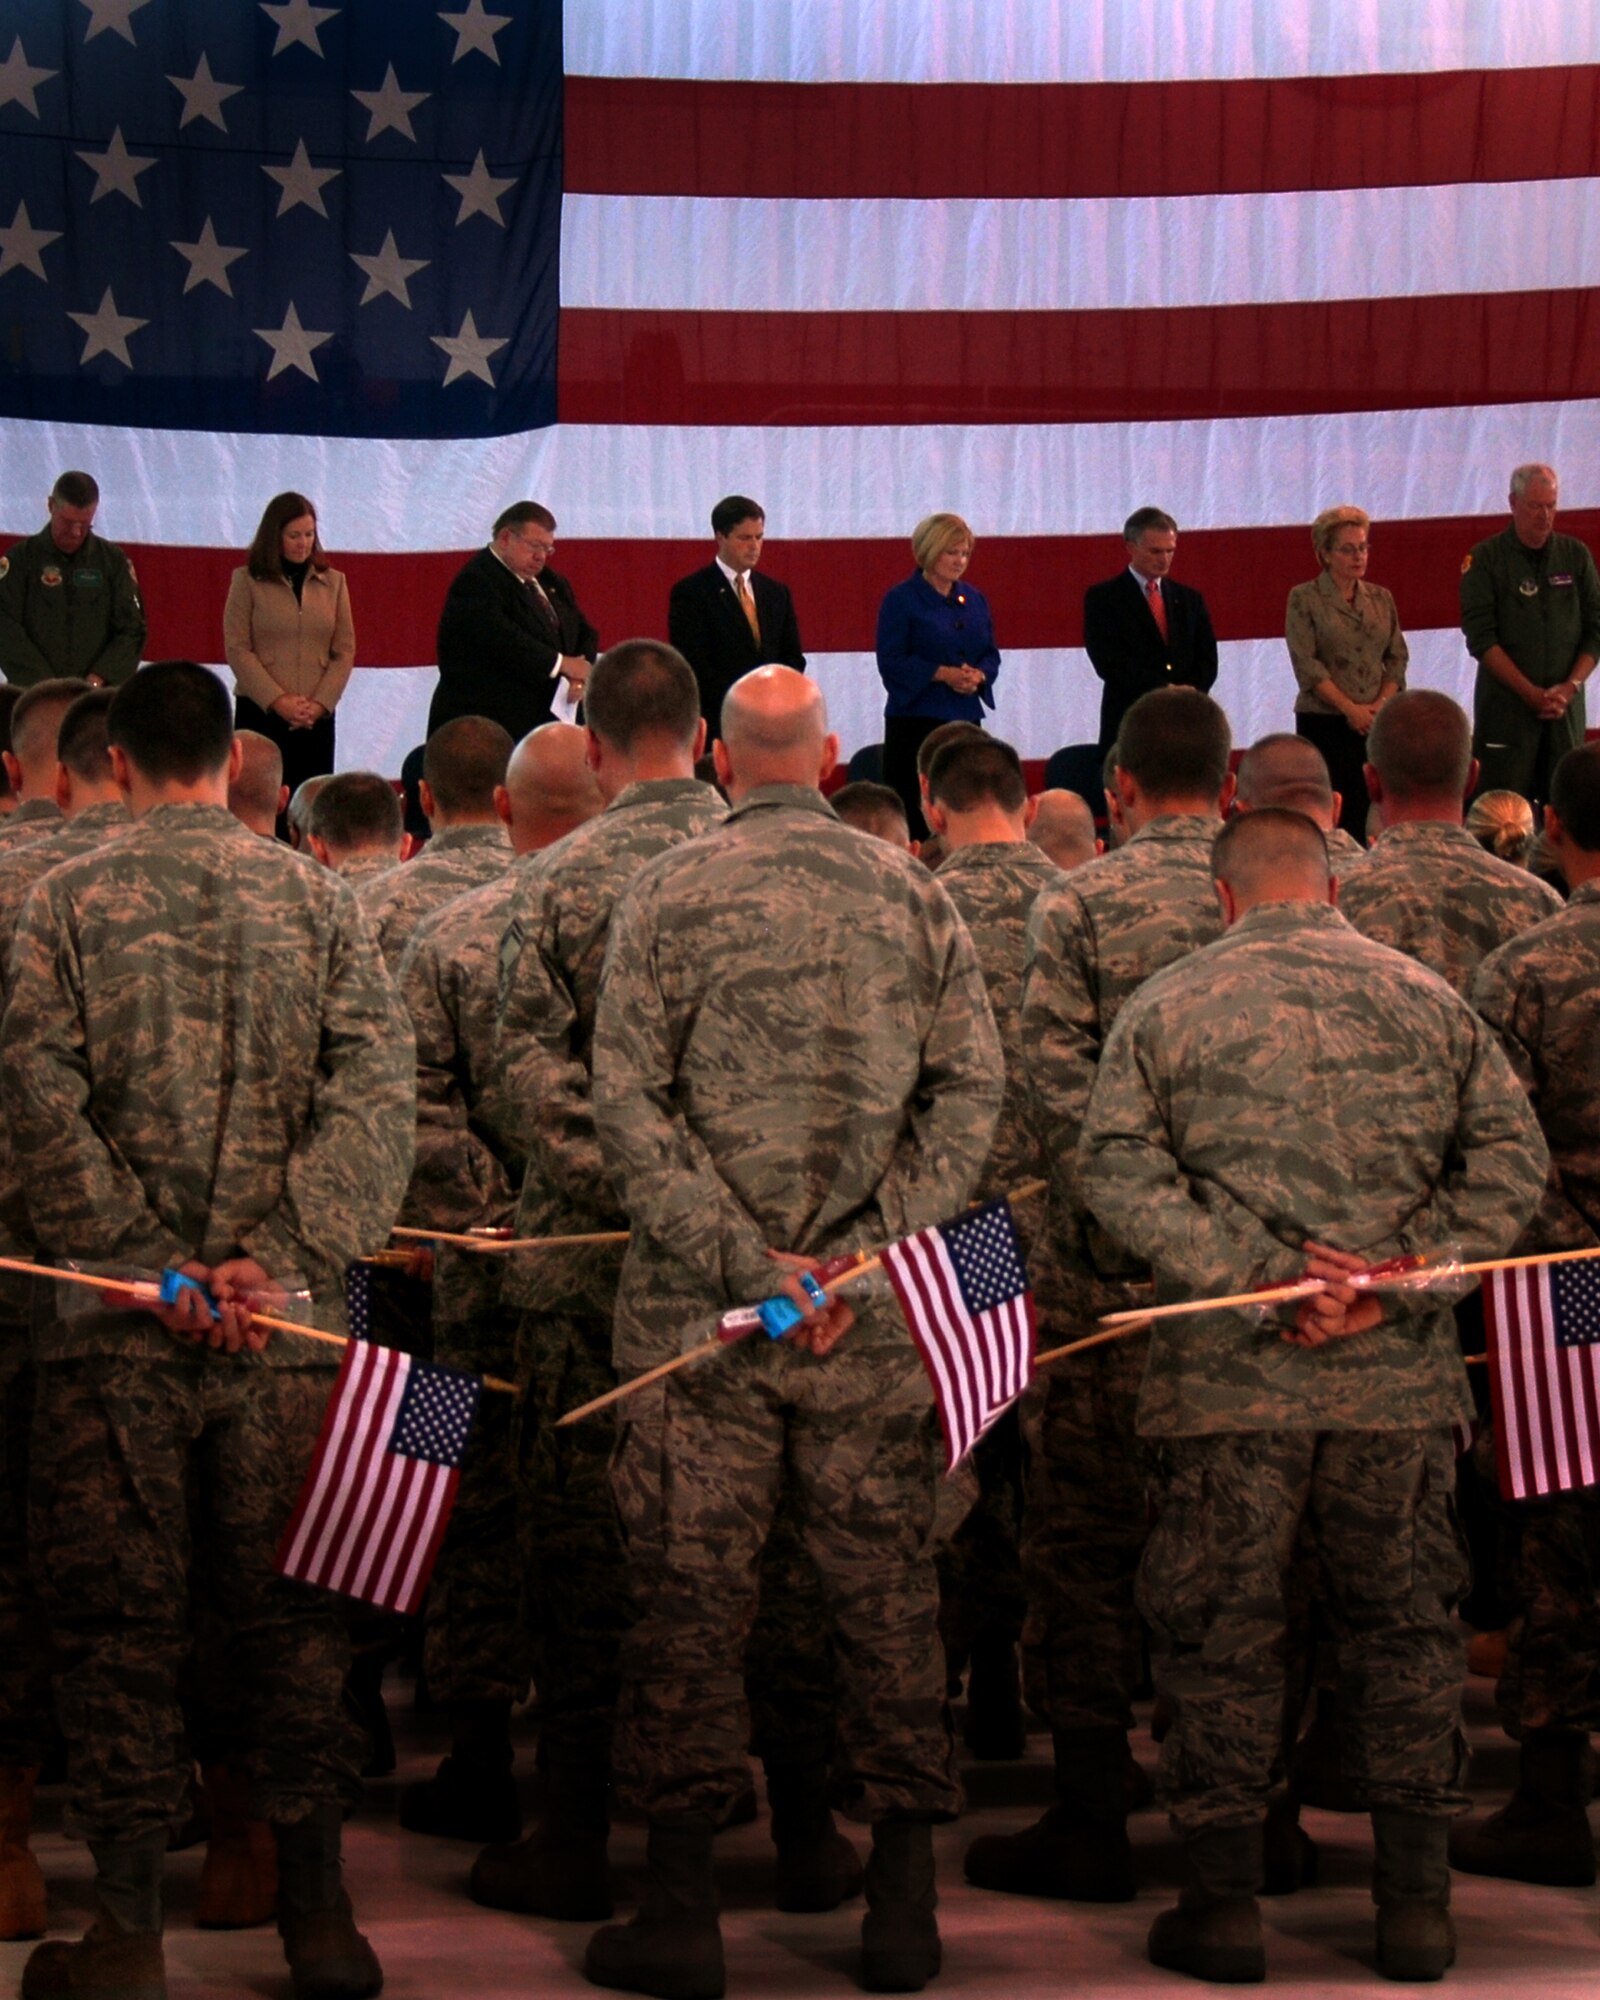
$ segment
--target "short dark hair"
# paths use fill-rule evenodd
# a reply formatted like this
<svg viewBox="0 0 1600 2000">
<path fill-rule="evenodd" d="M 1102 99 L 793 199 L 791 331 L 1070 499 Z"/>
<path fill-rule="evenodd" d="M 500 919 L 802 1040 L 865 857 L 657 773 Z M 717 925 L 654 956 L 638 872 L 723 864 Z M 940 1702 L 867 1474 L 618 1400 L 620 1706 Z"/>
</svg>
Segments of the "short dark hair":
<svg viewBox="0 0 1600 2000">
<path fill-rule="evenodd" d="M 109 751 L 108 714 L 117 690 L 103 686 L 79 695 L 62 717 L 57 739 L 57 760 L 75 777 L 87 784 L 106 784 L 111 778 Z"/>
<path fill-rule="evenodd" d="M 1128 773 L 1152 802 L 1175 798 L 1211 797 L 1220 793 L 1228 774 L 1232 742 L 1227 716 L 1218 704 L 1199 689 L 1172 687 L 1151 691 L 1134 702 L 1123 716 L 1116 744 L 1117 766 Z"/>
<path fill-rule="evenodd" d="M 188 660 L 166 660 L 145 665 L 117 690 L 107 716 L 108 741 L 122 750 L 141 775 L 153 782 L 192 784 L 223 769 L 230 758 L 233 736 L 232 702 L 219 677 L 205 667 Z"/>
<path fill-rule="evenodd" d="M 1600 851 L 1600 742 L 1589 742 L 1567 751 L 1557 763 L 1552 777 L 1549 804 L 1557 814 L 1566 833 L 1576 846 L 1586 852 Z"/>
<path fill-rule="evenodd" d="M 617 643 L 599 656 L 584 686 L 584 713 L 588 726 L 606 743 L 626 756 L 641 738 L 661 738 L 684 747 L 692 745 L 701 716 L 698 684 L 688 663 L 676 649 L 662 641 L 640 638 Z"/>
<path fill-rule="evenodd" d="M 1255 893 L 1269 877 L 1286 872 L 1301 873 L 1326 885 L 1330 873 L 1325 835 L 1315 822 L 1303 813 L 1282 807 L 1264 807 L 1239 815 L 1225 822 L 1213 841 L 1211 852 L 1212 875 L 1244 893 Z"/>
<path fill-rule="evenodd" d="M 307 833 L 342 853 L 376 849 L 392 850 L 398 847 L 403 831 L 401 800 L 388 780 L 371 771 L 347 771 L 332 776 L 315 797 L 308 817 Z"/>
<path fill-rule="evenodd" d="M 1286 732 L 1274 732 L 1259 739 L 1244 752 L 1236 771 L 1240 805 L 1254 810 L 1278 805 L 1313 816 L 1318 809 L 1326 811 L 1334 796 L 1326 760 L 1320 748 L 1308 738 Z"/>
<path fill-rule="evenodd" d="M 296 491 L 285 491 L 273 497 L 267 504 L 248 552 L 246 566 L 251 577 L 262 579 L 283 578 L 282 533 L 288 522 L 310 515 L 316 530 L 317 515 L 314 503 Z M 329 567 L 320 542 L 320 532 L 315 532 L 310 560 L 311 568 L 319 572 Z"/>
<path fill-rule="evenodd" d="M 52 489 L 50 498 L 63 504 L 81 509 L 96 505 L 100 497 L 100 490 L 94 478 L 86 472 L 70 469 L 59 475 Z"/>
<path fill-rule="evenodd" d="M 735 494 L 724 497 L 714 507 L 710 516 L 713 533 L 720 538 L 728 536 L 739 524 L 748 519 L 755 519 L 765 523 L 764 510 L 759 503 L 747 496 Z"/>
<path fill-rule="evenodd" d="M 955 813 L 971 812 L 989 804 L 1011 814 L 1020 811 L 1027 802 L 1027 785 L 1018 754 L 1011 745 L 990 735 L 973 738 L 960 738 L 944 744 L 935 755 L 927 774 L 929 798 Z"/>
<path fill-rule="evenodd" d="M 87 683 L 80 678 L 54 677 L 36 683 L 21 691 L 10 718 L 9 747 L 21 763 L 32 764 L 46 756 L 55 757 L 61 720 L 75 701 L 87 691 Z"/>
<path fill-rule="evenodd" d="M 540 526 L 553 535 L 557 529 L 557 523 L 553 513 L 538 502 L 523 500 L 511 504 L 502 511 L 493 524 L 492 538 L 497 538 L 507 527 L 519 527 L 532 524 Z"/>
<path fill-rule="evenodd" d="M 1459 704 L 1438 690 L 1418 688 L 1398 692 L 1382 707 L 1367 733 L 1366 760 L 1378 773 L 1386 793 L 1398 800 L 1439 797 L 1463 800 L 1473 758 L 1471 722 Z"/>
<path fill-rule="evenodd" d="M 952 720 L 937 725 L 923 740 L 918 749 L 916 763 L 918 778 L 926 778 L 937 755 L 947 744 L 968 738 L 982 737 L 985 733 L 978 724 L 964 720 Z"/>
<path fill-rule="evenodd" d="M 1177 533 L 1178 524 L 1172 516 L 1160 508 L 1147 505 L 1136 510 L 1124 521 L 1123 536 L 1126 543 L 1137 543 L 1145 532 L 1152 530 Z"/>
<path fill-rule="evenodd" d="M 13 713 L 22 692 L 21 688 L 9 683 L 0 683 L 0 751 L 11 751 L 11 725 Z M 0 798 L 13 796 L 9 775 L 0 764 Z"/>
<path fill-rule="evenodd" d="M 447 812 L 492 814 L 496 787 L 502 786 L 513 747 L 512 737 L 502 724 L 481 715 L 464 715 L 445 722 L 429 736 L 424 748 L 422 772 L 438 807 Z"/>
<path fill-rule="evenodd" d="M 831 795 L 830 803 L 838 817 L 859 831 L 874 833 L 882 829 L 892 829 L 909 837 L 909 822 L 905 804 L 898 793 L 891 788 L 872 780 L 857 780 L 846 784 Z"/>
</svg>

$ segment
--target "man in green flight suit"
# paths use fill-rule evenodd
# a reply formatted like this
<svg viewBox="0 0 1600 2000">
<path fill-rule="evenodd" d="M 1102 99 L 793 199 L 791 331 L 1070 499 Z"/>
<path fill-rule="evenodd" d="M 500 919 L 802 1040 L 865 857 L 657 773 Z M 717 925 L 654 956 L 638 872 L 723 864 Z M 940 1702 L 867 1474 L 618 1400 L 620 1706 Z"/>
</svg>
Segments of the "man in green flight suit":
<svg viewBox="0 0 1600 2000">
<path fill-rule="evenodd" d="M 82 678 L 92 686 L 123 684 L 138 668 L 146 636 L 146 620 L 133 568 L 123 551 L 92 533 L 99 497 L 98 483 L 86 472 L 62 472 L 49 497 L 47 526 L 0 557 L 0 668 L 8 682 L 25 688 L 50 677 Z"/>
</svg>

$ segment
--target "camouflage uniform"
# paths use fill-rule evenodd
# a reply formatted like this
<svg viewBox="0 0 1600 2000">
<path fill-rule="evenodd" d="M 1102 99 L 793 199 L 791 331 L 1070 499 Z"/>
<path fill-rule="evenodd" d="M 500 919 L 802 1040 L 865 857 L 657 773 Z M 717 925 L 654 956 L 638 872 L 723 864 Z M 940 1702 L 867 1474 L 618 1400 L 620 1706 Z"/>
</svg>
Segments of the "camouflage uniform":
<svg viewBox="0 0 1600 2000">
<path fill-rule="evenodd" d="M 959 847 L 938 869 L 938 877 L 967 926 L 978 955 L 1005 1058 L 1005 1090 L 994 1145 L 974 1198 L 981 1201 L 1004 1195 L 1025 1182 L 1047 1177 L 1043 1155 L 1027 1117 L 1021 1030 L 1022 981 L 1027 920 L 1037 896 L 1060 882 L 1060 871 L 1038 848 L 1023 841 Z M 1015 1412 L 1009 1412 L 978 1444 L 972 1457 L 980 1485 L 980 1500 L 940 1558 L 945 1642 L 961 1657 L 982 1637 L 1015 1641 L 1020 1635 L 1025 1606 L 1019 1550 L 1022 1503 L 1021 1434 Z M 1044 1212 L 1043 1198 L 1036 1196 L 1016 1207 L 1017 1225 L 1025 1250 L 1039 1232 Z"/>
<path fill-rule="evenodd" d="M 46 837 L 60 830 L 64 823 L 60 809 L 53 799 L 38 798 L 23 801 L 12 813 L 0 822 L 0 855 L 14 851 L 18 846 Z"/>
<path fill-rule="evenodd" d="M 28 1354 L 30 1279 L 6 1274 L 0 1277 L 0 1550 L 0 1766 L 29 1767 L 40 1763 L 54 1736 L 48 1648 L 40 1643 L 38 1610 L 28 1571 L 25 1531 L 29 1436 L 34 1398 L 33 1373 Z M 131 824 L 124 806 L 109 804 L 90 807 L 38 838 L 14 845 L 0 856 L 0 1003 L 8 991 L 7 956 L 22 906 L 33 887 L 51 867 L 99 845 Z M 9 1125 L 0 1125 L 0 1257 L 30 1259 L 35 1255 L 19 1175 L 12 1152 Z"/>
<path fill-rule="evenodd" d="M 352 887 L 360 901 L 371 885 L 397 871 L 401 864 L 389 854 L 367 851 L 355 854 L 340 862 L 332 872 Z"/>
<path fill-rule="evenodd" d="M 717 791 L 692 779 L 665 779 L 627 786 L 598 817 L 518 866 L 502 957 L 498 1034 L 505 1123 L 528 1158 L 515 1218 L 519 1235 L 575 1234 L 624 1229 L 628 1226 L 601 1162 L 589 1101 L 595 1008 L 615 900 L 646 862 L 712 827 L 725 810 Z M 561 1763 L 603 1765 L 609 1758 L 617 1691 L 617 1652 L 633 1610 L 608 1469 L 616 1429 L 608 1415 L 559 1431 L 555 1419 L 616 1383 L 609 1348 L 620 1248 L 597 1247 L 516 1256 L 506 1272 L 506 1294 L 522 1312 L 517 1377 L 526 1389 L 517 1457 L 525 1529 L 524 1572 L 540 1631 L 539 1686 L 545 1755 Z"/>
<path fill-rule="evenodd" d="M 146 621 L 131 563 L 121 549 L 91 532 L 77 550 L 67 555 L 56 546 L 49 526 L 12 547 L 0 562 L 0 673 L 11 684 L 27 687 L 51 677 L 83 677 L 93 672 L 109 685 L 120 685 L 137 670 L 146 634 Z"/>
<path fill-rule="evenodd" d="M 505 827 L 497 822 L 447 827 L 434 834 L 420 854 L 382 878 L 362 884 L 357 893 L 391 972 L 395 970 L 419 921 L 432 910 L 506 872 L 514 858 Z"/>
<path fill-rule="evenodd" d="M 503 868 L 495 878 L 420 918 L 400 961 L 396 979 L 416 1032 L 418 1111 L 416 1166 L 400 1219 L 408 1226 L 459 1232 L 511 1223 L 523 1161 L 492 1123 L 498 953 L 511 906 L 512 876 Z M 515 1406 L 508 1396 L 485 1396 L 450 1522 L 433 1571 L 427 1610 L 425 1657 L 430 1692 L 447 1705 L 522 1700 L 528 1679 L 519 1576 L 506 1554 L 518 1545 L 517 1512 L 511 1461 Z M 514 1361 L 514 1323 L 501 1297 L 507 1258 L 437 1245 L 431 1308 L 436 1358 L 481 1374 L 509 1377 Z"/>
<path fill-rule="evenodd" d="M 1386 828 L 1373 847 L 1339 879 L 1338 903 L 1343 914 L 1363 935 L 1412 957 L 1447 980 L 1464 996 L 1478 963 L 1490 951 L 1563 907 L 1557 892 L 1523 868 L 1491 855 L 1463 828 L 1438 822 L 1409 822 Z"/>
<path fill-rule="evenodd" d="M 1164 1505 L 1140 1570 L 1140 1603 L 1167 1646 L 1159 1681 L 1174 1720 L 1163 1750 L 1159 1791 L 1186 1836 L 1260 1819 L 1282 1725 L 1286 1577 L 1302 1521 L 1313 1521 L 1344 1651 L 1356 1777 L 1374 1807 L 1439 1818 L 1461 1809 L 1460 1639 L 1450 1614 L 1467 1576 L 1451 1509 L 1453 1455 L 1448 1426 L 1471 1408 L 1449 1309 L 1432 1290 L 1386 1294 L 1383 1321 L 1366 1335 L 1308 1350 L 1283 1341 L 1276 1315 L 1201 1314 L 1156 1324 L 1139 1405 L 1139 1430 L 1164 1445 L 1169 1472 Z M 1155 978 L 1122 1013 L 1104 1049 L 1077 1156 L 1089 1206 L 1154 1267 L 1159 1300 L 1224 1294 L 1294 1279 L 1312 1236 L 1376 1260 L 1458 1244 L 1468 1260 L 1500 1254 L 1537 1201 L 1548 1161 L 1543 1141 L 1491 1035 L 1438 978 L 1360 936 L 1328 905 L 1293 901 L 1252 909 L 1224 939 Z"/>
<path fill-rule="evenodd" d="M 595 1027 L 595 1128 L 634 1229 L 618 1287 L 614 1353 L 619 1372 L 630 1376 L 702 1339 L 721 1311 L 775 1289 L 768 1247 L 822 1257 L 887 1241 L 951 1215 L 967 1197 L 988 1154 L 1002 1092 L 1003 1058 L 973 947 L 945 894 L 911 859 L 841 825 L 814 789 L 784 785 L 753 790 L 704 838 L 651 864 L 616 910 Z M 899 1313 L 883 1302 L 868 1304 L 838 1351 L 820 1360 L 786 1343 L 753 1338 L 625 1404 L 613 1476 L 642 1613 L 625 1642 L 619 1762 L 651 1817 L 718 1816 L 744 1783 L 738 1649 L 756 1611 L 756 1571 L 788 1463 L 800 1490 L 803 1530 L 840 1643 L 840 1742 L 851 1809 L 876 1822 L 896 1813 L 947 1817 L 960 1806 L 935 1632 L 937 1599 L 930 1545 L 935 1525 L 938 1447 L 929 1383 Z"/>
<path fill-rule="evenodd" d="M 33 1233 L 42 1255 L 146 1270 L 248 1254 L 275 1276 L 308 1283 L 322 1324 L 340 1323 L 344 1266 L 391 1226 L 410 1170 L 415 1110 L 410 1028 L 348 891 L 323 872 L 250 833 L 219 806 L 160 805 L 104 850 L 54 869 L 27 904 L 19 926 L 0 1050 Z M 330 1378 L 330 1349 L 279 1334 L 258 1358 L 184 1348 L 153 1317 L 60 1299 L 34 1322 L 37 1395 L 30 1530 L 62 1667 L 59 1709 L 71 1751 L 76 1822 L 91 1840 L 137 1844 L 165 1831 L 182 1809 L 187 1781 L 176 1683 L 188 1647 L 188 1576 L 193 1565 L 213 1579 L 227 1624 L 228 1663 L 255 1732 L 242 1763 L 258 1814 L 289 1825 L 359 1789 L 353 1733 L 340 1708 L 347 1649 L 334 1601 L 275 1576 L 272 1559 L 313 1445 Z"/>
<path fill-rule="evenodd" d="M 1580 886 L 1562 911 L 1485 958 L 1472 983 L 1471 1000 L 1496 1033 L 1531 1101 L 1550 1147 L 1551 1165 L 1543 1202 L 1518 1247 L 1527 1252 L 1586 1248 L 1600 1241 L 1600 881 Z M 1496 1693 L 1503 1722 L 1514 1736 L 1544 1726 L 1591 1731 L 1600 1721 L 1600 1496 L 1586 1492 L 1563 1494 L 1510 1509 L 1517 1531 L 1511 1581 L 1517 1606 L 1507 1667 Z"/>
<path fill-rule="evenodd" d="M 1331 871 L 1342 883 L 1351 867 L 1357 863 L 1365 860 L 1369 850 L 1341 826 L 1326 832 L 1325 836 Z"/>
<path fill-rule="evenodd" d="M 1540 551 L 1525 547 L 1512 524 L 1474 546 L 1461 567 L 1460 610 L 1466 647 L 1476 661 L 1498 643 L 1535 688 L 1550 688 L 1564 680 L 1581 654 L 1600 655 L 1600 577 L 1590 550 L 1574 537 L 1553 533 Z M 1479 760 L 1481 789 L 1507 788 L 1540 798 L 1561 754 L 1585 740 L 1585 695 L 1578 692 L 1559 721 L 1543 721 L 1480 663 L 1475 681 L 1473 751 Z"/>
<path fill-rule="evenodd" d="M 1030 923 L 1022 1018 L 1022 1043 L 1034 1123 L 1052 1169 L 1048 1225 L 1032 1265 L 1042 1350 L 1089 1331 L 1097 1315 L 1138 1303 L 1148 1274 L 1100 1231 L 1082 1209 L 1075 1169 L 1075 1148 L 1103 1042 L 1121 1007 L 1147 976 L 1220 935 L 1222 924 L 1211 872 L 1212 820 L 1165 814 L 1142 828 L 1118 851 L 1086 864 L 1037 900 Z M 1023 1641 L 1030 1698 L 1058 1731 L 1131 1726 L 1131 1693 L 1142 1677 L 1142 1631 L 1134 1600 L 1134 1583 L 1148 1520 L 1148 1469 L 1135 1435 L 1134 1414 L 1146 1343 L 1136 1335 L 1051 1367 L 1025 1407 L 1024 1426 L 1030 1450 L 1023 1547 L 1029 1618 Z"/>
</svg>

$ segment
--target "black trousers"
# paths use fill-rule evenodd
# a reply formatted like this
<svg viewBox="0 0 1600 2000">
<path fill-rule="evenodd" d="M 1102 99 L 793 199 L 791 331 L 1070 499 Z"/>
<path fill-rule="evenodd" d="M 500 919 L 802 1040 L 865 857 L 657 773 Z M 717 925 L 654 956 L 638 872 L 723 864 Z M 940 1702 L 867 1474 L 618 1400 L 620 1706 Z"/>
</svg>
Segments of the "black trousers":
<svg viewBox="0 0 1600 2000">
<path fill-rule="evenodd" d="M 1366 844 L 1367 818 L 1370 805 L 1363 772 L 1367 760 L 1366 738 L 1339 715 L 1295 714 L 1296 734 L 1312 742 L 1322 753 L 1327 764 L 1333 789 L 1342 795 L 1340 826 L 1361 844 Z"/>
<path fill-rule="evenodd" d="M 335 720 L 331 713 L 309 729 L 293 729 L 281 717 L 239 694 L 235 702 L 235 728 L 255 731 L 277 744 L 283 754 L 283 782 L 293 791 L 308 778 L 332 772 L 334 768 L 335 738 Z"/>
<path fill-rule="evenodd" d="M 913 716 L 885 717 L 882 774 L 883 783 L 898 793 L 905 805 L 911 839 L 919 841 L 927 837 L 928 829 L 922 813 L 917 767 L 917 755 L 924 741 L 940 724 L 938 719 Z"/>
</svg>

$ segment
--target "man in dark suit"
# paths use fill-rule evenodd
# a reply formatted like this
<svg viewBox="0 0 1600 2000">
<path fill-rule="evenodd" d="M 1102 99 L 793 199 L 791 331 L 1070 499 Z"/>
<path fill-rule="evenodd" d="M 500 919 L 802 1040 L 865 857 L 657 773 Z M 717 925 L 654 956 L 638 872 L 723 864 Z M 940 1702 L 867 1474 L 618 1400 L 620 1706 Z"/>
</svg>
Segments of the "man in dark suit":
<svg viewBox="0 0 1600 2000">
<path fill-rule="evenodd" d="M 699 687 L 702 711 L 713 735 L 717 733 L 723 698 L 734 682 L 760 664 L 783 664 L 803 673 L 806 660 L 788 587 L 755 572 L 762 550 L 765 516 L 758 502 L 739 494 L 719 500 L 710 519 L 716 542 L 715 561 L 674 584 L 669 603 L 669 639 L 691 664 Z"/>
<path fill-rule="evenodd" d="M 1198 591 L 1172 581 L 1169 574 L 1177 544 L 1177 525 L 1170 515 L 1155 507 L 1143 507 L 1128 517 L 1123 530 L 1129 566 L 1114 579 L 1089 587 L 1084 597 L 1084 640 L 1093 668 L 1103 682 L 1099 745 L 1102 755 L 1115 742 L 1124 712 L 1141 696 L 1163 686 L 1187 685 L 1209 693 L 1218 671 L 1217 644 L 1205 601 Z"/>
<path fill-rule="evenodd" d="M 545 565 L 555 546 L 555 517 L 537 502 L 520 501 L 505 509 L 495 522 L 491 542 L 454 577 L 442 610 L 437 640 L 440 679 L 429 710 L 428 734 L 459 715 L 482 715 L 503 724 L 515 742 L 553 716 L 553 703 L 562 680 L 573 698 L 581 695 L 588 670 L 598 650 L 598 634 L 578 606 L 570 583 Z"/>
</svg>

